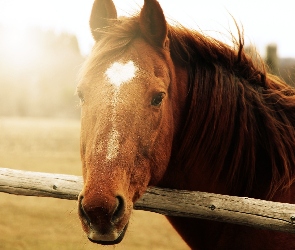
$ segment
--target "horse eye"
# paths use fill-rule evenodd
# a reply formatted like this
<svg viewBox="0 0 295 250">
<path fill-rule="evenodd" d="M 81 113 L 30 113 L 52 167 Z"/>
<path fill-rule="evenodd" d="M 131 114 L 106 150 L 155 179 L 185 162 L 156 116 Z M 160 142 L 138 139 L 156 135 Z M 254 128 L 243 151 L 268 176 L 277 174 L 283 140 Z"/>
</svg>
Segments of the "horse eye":
<svg viewBox="0 0 295 250">
<path fill-rule="evenodd" d="M 161 92 L 156 94 L 155 94 L 152 99 L 151 104 L 151 105 L 156 107 L 160 106 L 165 95 L 165 93 Z"/>
</svg>

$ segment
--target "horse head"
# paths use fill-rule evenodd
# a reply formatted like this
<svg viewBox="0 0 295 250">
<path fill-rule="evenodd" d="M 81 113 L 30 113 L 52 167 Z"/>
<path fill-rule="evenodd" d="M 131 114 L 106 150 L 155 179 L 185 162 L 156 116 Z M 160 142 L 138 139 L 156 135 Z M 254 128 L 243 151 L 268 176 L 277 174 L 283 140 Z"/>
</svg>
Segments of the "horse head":
<svg viewBox="0 0 295 250">
<path fill-rule="evenodd" d="M 86 64 L 82 79 L 77 89 L 81 102 L 81 156 L 83 168 L 84 187 L 79 197 L 79 214 L 84 230 L 91 241 L 102 244 L 115 244 L 121 241 L 125 233 L 134 203 L 145 191 L 148 185 L 156 185 L 164 175 L 169 163 L 174 135 L 180 119 L 180 107 L 179 103 L 184 102 L 185 90 L 177 89 L 175 69 L 169 51 L 169 40 L 167 36 L 167 24 L 162 9 L 156 0 L 146 0 L 139 16 L 126 19 L 117 19 L 117 13 L 112 0 L 96 0 L 93 5 L 90 21 L 90 28 L 96 43 Z M 131 38 L 118 30 L 121 29 L 130 29 Z"/>
</svg>

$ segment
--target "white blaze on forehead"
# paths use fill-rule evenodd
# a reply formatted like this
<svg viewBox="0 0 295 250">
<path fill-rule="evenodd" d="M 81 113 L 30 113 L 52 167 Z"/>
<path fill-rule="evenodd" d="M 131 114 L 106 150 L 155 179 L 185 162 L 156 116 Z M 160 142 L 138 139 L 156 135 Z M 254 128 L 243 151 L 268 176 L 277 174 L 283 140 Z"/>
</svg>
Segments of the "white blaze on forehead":
<svg viewBox="0 0 295 250">
<path fill-rule="evenodd" d="M 118 155 L 119 147 L 119 135 L 118 131 L 113 128 L 111 131 L 109 138 L 109 140 L 107 146 L 107 154 L 106 159 L 109 160 L 113 159 L 114 158 Z"/>
<path fill-rule="evenodd" d="M 128 62 L 124 64 L 119 62 L 116 62 L 111 65 L 106 71 L 105 74 L 108 80 L 114 85 L 118 87 L 120 87 L 120 85 L 133 79 L 135 76 L 137 69 L 137 67 L 135 66 L 133 61 L 128 61 Z"/>
<path fill-rule="evenodd" d="M 111 160 L 117 157 L 119 150 L 119 139 L 120 135 L 117 129 L 116 114 L 117 116 L 117 104 L 119 100 L 119 96 L 120 90 L 121 85 L 128 82 L 133 79 L 136 75 L 137 69 L 133 61 L 129 61 L 126 63 L 114 62 L 105 72 L 106 79 L 111 83 L 114 88 L 112 97 L 111 98 L 111 105 L 112 109 L 111 118 L 112 128 L 109 135 L 107 145 L 107 149 L 106 160 Z"/>
</svg>

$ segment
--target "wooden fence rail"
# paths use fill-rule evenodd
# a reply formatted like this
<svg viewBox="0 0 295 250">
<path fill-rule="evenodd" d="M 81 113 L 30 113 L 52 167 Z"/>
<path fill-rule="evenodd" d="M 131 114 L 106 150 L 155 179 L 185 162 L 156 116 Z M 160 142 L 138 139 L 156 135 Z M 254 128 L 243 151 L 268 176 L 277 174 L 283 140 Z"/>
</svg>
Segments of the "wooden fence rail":
<svg viewBox="0 0 295 250">
<path fill-rule="evenodd" d="M 199 192 L 192 192 L 181 190 L 173 190 L 150 187 L 142 197 L 134 204 L 134 209 L 138 209 L 160 213 L 165 215 L 198 218 L 225 222 L 273 230 L 295 233 L 295 204 L 279 203 L 243 197 L 238 197 Z M 76 200 L 83 184 L 82 177 L 70 175 L 33 172 L 0 168 L 0 192 L 18 195 L 50 197 L 73 200 Z"/>
</svg>

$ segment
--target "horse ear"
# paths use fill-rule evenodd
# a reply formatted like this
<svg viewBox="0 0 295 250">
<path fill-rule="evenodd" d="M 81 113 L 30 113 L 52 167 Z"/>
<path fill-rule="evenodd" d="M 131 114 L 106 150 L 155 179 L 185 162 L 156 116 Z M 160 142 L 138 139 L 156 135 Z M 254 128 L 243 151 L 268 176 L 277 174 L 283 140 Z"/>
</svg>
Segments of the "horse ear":
<svg viewBox="0 0 295 250">
<path fill-rule="evenodd" d="M 109 25 L 109 20 L 112 19 L 117 19 L 117 12 L 114 4 L 112 0 L 95 0 L 95 1 L 92 8 L 90 19 L 90 27 L 93 38 L 97 41 L 100 39 L 100 34 L 96 31 Z"/>
<path fill-rule="evenodd" d="M 165 43 L 167 36 L 167 23 L 162 9 L 160 5 L 157 0 L 144 0 L 144 5 L 140 13 L 140 27 L 143 34 L 149 42 L 157 46 L 161 47 L 165 47 Z"/>
</svg>

